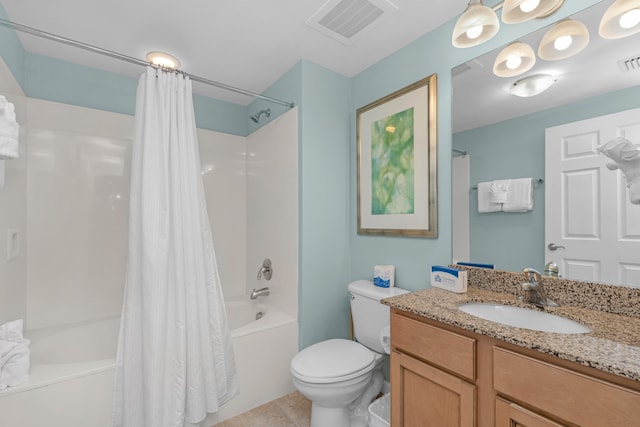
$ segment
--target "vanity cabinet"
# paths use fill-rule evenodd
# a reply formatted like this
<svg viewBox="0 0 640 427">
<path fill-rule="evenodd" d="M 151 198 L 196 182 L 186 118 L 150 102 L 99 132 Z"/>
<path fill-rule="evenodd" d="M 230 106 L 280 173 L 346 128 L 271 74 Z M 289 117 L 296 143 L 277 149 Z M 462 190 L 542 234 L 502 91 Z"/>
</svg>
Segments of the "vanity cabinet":
<svg viewBox="0 0 640 427">
<path fill-rule="evenodd" d="M 392 339 L 391 366 L 392 426 L 474 427 L 475 423 L 476 387 L 474 383 L 475 377 L 475 340 L 461 335 L 449 332 L 413 319 L 400 316 L 392 317 Z"/>
<path fill-rule="evenodd" d="M 541 415 L 526 409 L 514 403 L 504 400 L 500 398 L 496 398 L 495 415 L 495 426 L 498 427 L 564 427 L 563 426 Z"/>
<path fill-rule="evenodd" d="M 551 427 L 568 426 L 621 427 L 640 426 L 640 383 L 478 334 L 392 308 L 391 322 L 391 427 L 398 427 L 472 427 Z"/>
</svg>

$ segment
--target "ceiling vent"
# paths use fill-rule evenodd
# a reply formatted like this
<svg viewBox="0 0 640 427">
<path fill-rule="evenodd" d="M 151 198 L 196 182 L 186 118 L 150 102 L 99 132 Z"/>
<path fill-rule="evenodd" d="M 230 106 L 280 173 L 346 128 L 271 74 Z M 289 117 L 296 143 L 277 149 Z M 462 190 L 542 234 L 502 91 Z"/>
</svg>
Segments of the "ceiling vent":
<svg viewBox="0 0 640 427">
<path fill-rule="evenodd" d="M 482 63 L 475 59 L 461 64 L 457 66 L 452 69 L 452 77 L 456 77 L 472 69 L 478 69 L 483 67 Z"/>
<path fill-rule="evenodd" d="M 382 23 L 392 14 L 398 10 L 397 6 L 386 0 L 329 0 L 306 21 L 307 25 L 336 40 L 346 45 L 350 45 L 376 26 Z"/>
<path fill-rule="evenodd" d="M 622 72 L 633 71 L 639 71 L 640 69 L 640 55 L 636 56 L 635 56 L 620 60 L 618 62 L 619 67 Z"/>
</svg>

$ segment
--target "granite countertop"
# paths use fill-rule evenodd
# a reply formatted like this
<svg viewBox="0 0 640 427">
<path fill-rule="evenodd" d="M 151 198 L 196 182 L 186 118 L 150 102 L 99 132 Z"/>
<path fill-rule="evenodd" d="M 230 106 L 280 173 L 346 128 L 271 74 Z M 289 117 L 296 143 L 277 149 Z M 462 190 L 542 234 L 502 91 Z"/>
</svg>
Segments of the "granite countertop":
<svg viewBox="0 0 640 427">
<path fill-rule="evenodd" d="M 513 327 L 489 321 L 467 314 L 458 309 L 458 305 L 469 302 L 490 302 L 536 309 L 535 307 L 518 301 L 514 294 L 493 291 L 469 286 L 467 294 L 458 294 L 436 288 L 427 289 L 384 299 L 383 303 L 391 307 L 506 342 L 552 355 L 564 359 L 640 382 L 640 317 L 630 316 L 568 305 L 552 308 L 545 308 L 545 311 L 583 323 L 592 330 L 588 334 L 566 334 L 542 332 Z"/>
</svg>

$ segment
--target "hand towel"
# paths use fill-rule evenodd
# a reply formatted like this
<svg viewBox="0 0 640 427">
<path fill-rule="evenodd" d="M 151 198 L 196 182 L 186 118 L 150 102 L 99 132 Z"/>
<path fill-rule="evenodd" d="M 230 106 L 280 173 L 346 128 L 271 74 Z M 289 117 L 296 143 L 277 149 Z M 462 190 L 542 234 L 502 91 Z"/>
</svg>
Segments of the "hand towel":
<svg viewBox="0 0 640 427">
<path fill-rule="evenodd" d="M 4 96 L 0 95 L 0 159 L 13 159 L 18 158 L 18 146 L 19 126 L 15 119 L 14 105 L 7 100 Z"/>
<path fill-rule="evenodd" d="M 511 180 L 507 179 L 508 180 L 495 180 L 490 183 L 489 196 L 489 201 L 492 203 L 503 203 L 507 202 L 508 192 L 510 185 Z"/>
<path fill-rule="evenodd" d="M 533 181 L 531 177 L 511 180 L 510 188 L 509 188 L 507 201 L 503 205 L 503 212 L 526 212 L 533 209 Z"/>
<path fill-rule="evenodd" d="M 491 203 L 489 194 L 490 190 L 491 182 L 480 182 L 478 185 L 478 212 L 480 213 L 497 212 L 502 210 L 502 203 Z"/>
<path fill-rule="evenodd" d="M 30 359 L 29 340 L 24 338 L 22 334 L 22 318 L 0 326 L 0 391 L 10 386 L 15 386 L 27 381 L 29 376 Z"/>
</svg>

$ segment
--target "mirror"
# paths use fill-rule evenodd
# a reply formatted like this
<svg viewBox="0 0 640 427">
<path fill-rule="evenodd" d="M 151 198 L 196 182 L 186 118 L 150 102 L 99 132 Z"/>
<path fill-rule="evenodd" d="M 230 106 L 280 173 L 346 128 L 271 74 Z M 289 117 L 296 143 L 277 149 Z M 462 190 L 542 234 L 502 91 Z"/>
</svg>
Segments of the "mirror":
<svg viewBox="0 0 640 427">
<path fill-rule="evenodd" d="M 508 78 L 497 77 L 493 73 L 493 63 L 502 47 L 452 69 L 453 91 L 453 119 L 454 243 L 453 259 L 494 264 L 498 269 L 518 271 L 527 266 L 544 271 L 545 258 L 545 183 L 533 184 L 534 209 L 530 212 L 510 214 L 502 212 L 479 214 L 477 207 L 477 190 L 472 189 L 480 182 L 502 179 L 530 177 L 536 179 L 545 177 L 545 129 L 577 121 L 640 107 L 640 34 L 616 40 L 605 40 L 598 35 L 599 20 L 614 0 L 606 0 L 572 16 L 587 25 L 590 35 L 590 44 L 575 56 L 559 61 L 544 61 L 537 57 L 535 67 L 520 76 Z M 557 80 L 547 91 L 534 97 L 520 98 L 509 93 L 508 88 L 517 80 L 525 76 L 542 73 L 556 76 Z M 535 51 L 549 27 L 523 37 L 519 41 L 529 44 Z M 472 187 L 456 192 L 456 180 L 465 181 L 465 172 Z M 455 200 L 466 197 L 468 216 L 458 214 L 466 208 L 457 209 Z M 464 247 L 465 229 L 468 229 L 468 252 Z M 640 286 L 640 282 L 627 284 Z"/>
</svg>

